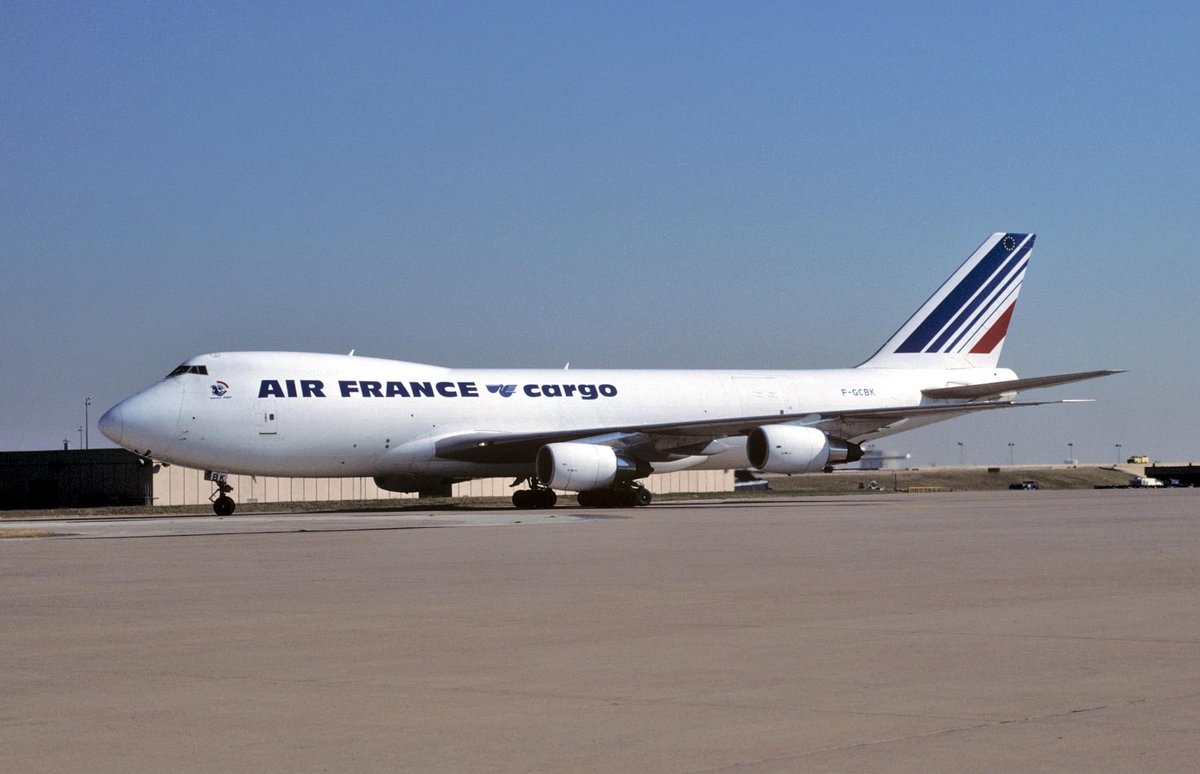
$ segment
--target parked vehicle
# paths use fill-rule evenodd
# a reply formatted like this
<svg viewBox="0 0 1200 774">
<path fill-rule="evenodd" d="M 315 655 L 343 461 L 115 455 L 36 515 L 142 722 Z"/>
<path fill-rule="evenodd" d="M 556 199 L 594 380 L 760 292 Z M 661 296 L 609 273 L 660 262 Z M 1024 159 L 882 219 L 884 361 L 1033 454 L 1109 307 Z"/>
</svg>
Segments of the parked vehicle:
<svg viewBox="0 0 1200 774">
<path fill-rule="evenodd" d="M 1035 480 L 1028 480 L 1008 485 L 1010 490 L 1039 490 L 1040 486 L 1039 482 Z"/>
</svg>

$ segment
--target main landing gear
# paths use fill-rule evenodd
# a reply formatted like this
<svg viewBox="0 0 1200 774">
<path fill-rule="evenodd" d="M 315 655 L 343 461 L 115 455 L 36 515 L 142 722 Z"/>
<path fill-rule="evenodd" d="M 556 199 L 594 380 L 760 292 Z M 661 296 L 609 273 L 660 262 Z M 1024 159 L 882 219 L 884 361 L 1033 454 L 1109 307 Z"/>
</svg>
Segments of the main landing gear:
<svg viewBox="0 0 1200 774">
<path fill-rule="evenodd" d="M 577 501 L 581 507 L 638 507 L 650 505 L 652 498 L 652 493 L 640 482 L 634 481 L 621 484 L 611 488 L 582 491 L 577 494 Z"/>
<path fill-rule="evenodd" d="M 227 482 L 227 474 L 207 471 L 204 478 L 213 482 L 218 488 L 210 496 L 214 512 L 218 516 L 228 516 L 233 514 L 237 504 L 229 495 L 234 489 Z"/>
<path fill-rule="evenodd" d="M 557 501 L 557 494 L 551 489 L 540 486 L 535 480 L 529 479 L 530 489 L 516 490 L 512 496 L 513 505 L 519 509 L 532 509 L 553 508 Z"/>
<path fill-rule="evenodd" d="M 644 485 L 637 481 L 620 483 L 610 488 L 598 489 L 578 492 L 576 496 L 579 506 L 586 507 L 617 508 L 647 506 L 652 502 L 652 494 Z M 553 508 L 558 500 L 555 491 L 542 486 L 535 478 L 514 481 L 513 487 L 527 482 L 530 488 L 515 491 L 512 496 L 513 505 L 520 509 L 534 509 Z"/>
</svg>

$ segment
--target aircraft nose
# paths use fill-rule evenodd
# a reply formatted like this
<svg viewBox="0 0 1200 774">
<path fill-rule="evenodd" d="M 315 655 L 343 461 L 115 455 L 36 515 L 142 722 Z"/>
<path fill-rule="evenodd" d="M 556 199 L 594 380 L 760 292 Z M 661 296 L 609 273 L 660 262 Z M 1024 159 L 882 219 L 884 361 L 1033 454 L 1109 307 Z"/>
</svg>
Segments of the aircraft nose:
<svg viewBox="0 0 1200 774">
<path fill-rule="evenodd" d="M 112 407 L 101 416 L 98 423 L 98 430 L 111 441 L 119 446 L 122 445 L 124 430 L 123 402 Z"/>
<path fill-rule="evenodd" d="M 183 395 L 181 387 L 170 379 L 153 386 L 122 401 L 107 411 L 99 420 L 99 428 L 103 434 L 119 446 L 143 453 L 165 453 L 178 437 L 178 421 Z"/>
</svg>

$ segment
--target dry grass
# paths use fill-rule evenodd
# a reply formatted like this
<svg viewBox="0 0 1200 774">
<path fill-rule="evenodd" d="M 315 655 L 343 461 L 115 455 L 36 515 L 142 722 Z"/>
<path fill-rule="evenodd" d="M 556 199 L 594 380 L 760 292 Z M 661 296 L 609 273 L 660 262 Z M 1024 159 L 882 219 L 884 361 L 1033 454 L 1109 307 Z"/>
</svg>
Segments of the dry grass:
<svg viewBox="0 0 1200 774">
<path fill-rule="evenodd" d="M 59 535 L 59 533 L 45 529 L 20 528 L 14 529 L 6 529 L 0 528 L 0 539 L 11 538 L 28 538 L 51 537 Z"/>
<path fill-rule="evenodd" d="M 1087 466 L 1074 467 L 1055 466 L 1051 467 L 1003 467 L 996 473 L 984 468 L 934 468 L 910 470 L 848 471 L 768 477 L 773 491 L 762 493 L 701 493 L 655 494 L 655 501 L 671 501 L 781 495 L 821 496 L 901 491 L 922 487 L 935 487 L 950 491 L 986 491 L 1007 489 L 1010 484 L 1026 480 L 1037 480 L 1043 489 L 1090 489 L 1097 486 L 1122 486 L 1129 483 L 1130 474 L 1109 467 Z M 367 512 L 446 511 L 512 508 L 509 498 L 478 497 L 470 498 L 399 499 L 320 502 L 238 503 L 236 514 L 261 513 Z M 0 511 L 0 521 L 35 519 L 39 520 L 120 517 L 158 517 L 178 515 L 212 516 L 211 507 L 207 503 L 190 506 L 139 506 L 13 511 Z M 574 506 L 574 496 L 562 496 L 558 502 L 564 506 Z M 866 489 L 871 481 L 878 483 L 879 490 Z"/>
<path fill-rule="evenodd" d="M 1099 486 L 1122 486 L 1129 483 L 1129 474 L 1106 467 L 1006 467 L 991 472 L 986 468 L 935 468 L 906 470 L 850 471 L 767 477 L 775 494 L 821 495 L 871 492 L 867 488 L 872 480 L 877 483 L 880 491 L 888 492 L 933 487 L 953 491 L 986 491 L 1007 490 L 1011 484 L 1029 480 L 1036 480 L 1042 489 L 1089 489 Z"/>
</svg>

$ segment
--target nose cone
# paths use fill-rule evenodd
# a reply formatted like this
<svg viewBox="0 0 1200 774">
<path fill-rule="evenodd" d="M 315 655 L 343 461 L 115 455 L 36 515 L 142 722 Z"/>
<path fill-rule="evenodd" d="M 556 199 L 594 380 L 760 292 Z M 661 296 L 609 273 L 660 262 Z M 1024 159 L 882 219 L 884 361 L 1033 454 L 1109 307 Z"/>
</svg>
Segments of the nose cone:
<svg viewBox="0 0 1200 774">
<path fill-rule="evenodd" d="M 177 380 L 165 380 L 121 402 L 107 411 L 99 421 L 99 429 L 107 437 L 119 446 L 144 453 L 152 453 L 156 456 L 164 454 L 179 436 L 179 417 L 183 394 L 182 389 Z"/>
<path fill-rule="evenodd" d="M 103 435 L 118 446 L 122 445 L 124 429 L 123 407 L 124 401 L 111 408 L 100 417 L 98 424 L 98 428 Z"/>
</svg>

